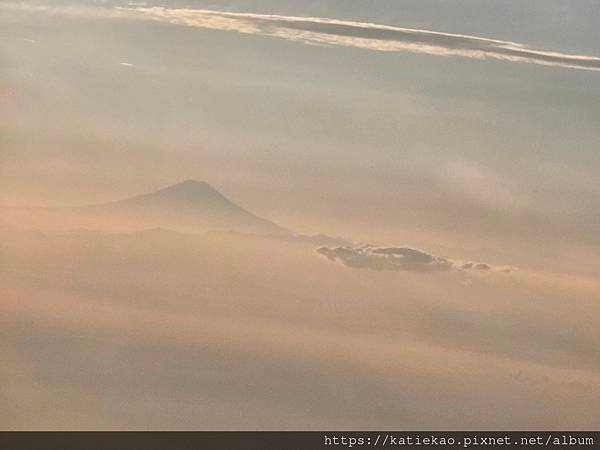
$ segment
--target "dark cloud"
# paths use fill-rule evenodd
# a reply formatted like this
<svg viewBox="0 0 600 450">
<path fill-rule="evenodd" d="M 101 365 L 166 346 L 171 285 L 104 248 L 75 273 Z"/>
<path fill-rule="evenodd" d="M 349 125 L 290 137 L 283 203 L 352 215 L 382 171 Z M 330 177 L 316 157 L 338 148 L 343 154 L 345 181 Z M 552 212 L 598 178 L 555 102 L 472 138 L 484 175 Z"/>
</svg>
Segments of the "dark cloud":
<svg viewBox="0 0 600 450">
<path fill-rule="evenodd" d="M 348 267 L 375 270 L 396 270 L 422 272 L 436 272 L 454 270 L 482 271 L 483 272 L 496 270 L 504 272 L 510 272 L 511 268 L 496 268 L 486 263 L 466 262 L 459 262 L 443 257 L 432 255 L 420 250 L 406 247 L 377 247 L 370 244 L 356 247 L 349 246 L 335 247 L 320 247 L 317 252 L 332 261 L 338 260 Z"/>
<path fill-rule="evenodd" d="M 395 247 L 383 248 L 366 245 L 358 248 L 346 247 L 340 247 L 332 248 L 322 247 L 316 251 L 325 256 L 332 261 L 339 260 L 347 266 L 355 268 L 366 268 L 376 270 L 398 270 L 417 271 L 421 272 L 426 271 L 446 271 L 452 269 L 452 263 L 445 258 L 437 257 L 415 249 L 402 247 Z"/>
<path fill-rule="evenodd" d="M 467 262 L 469 263 L 464 263 L 457 267 L 463 270 L 476 270 L 485 271 L 490 270 L 493 268 L 489 265 L 484 263 L 479 263 Z"/>
</svg>

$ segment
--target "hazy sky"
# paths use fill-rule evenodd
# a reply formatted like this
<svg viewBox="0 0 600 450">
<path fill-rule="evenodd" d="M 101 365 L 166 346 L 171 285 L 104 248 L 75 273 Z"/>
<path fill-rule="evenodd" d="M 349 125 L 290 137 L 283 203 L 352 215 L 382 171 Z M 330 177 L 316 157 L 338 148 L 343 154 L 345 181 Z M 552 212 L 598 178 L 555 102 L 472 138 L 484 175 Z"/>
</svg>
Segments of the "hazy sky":
<svg viewBox="0 0 600 450">
<path fill-rule="evenodd" d="M 441 247 L 456 241 L 461 248 L 478 239 L 554 240 L 598 251 L 597 226 L 600 220 L 600 133 L 596 130 L 600 109 L 600 47 L 597 30 L 600 9 L 593 0 L 567 4 L 562 1 L 457 1 L 202 2 L 133 3 L 110 1 L 1 2 L 0 9 L 1 31 L 2 203 L 13 205 L 76 205 L 120 198 L 190 178 L 206 180 L 245 206 L 300 232 L 325 232 L 363 239 L 409 240 Z"/>
<path fill-rule="evenodd" d="M 597 0 L 422 0 L 236 1 L 0 0 L 0 206 L 69 206 L 101 203 L 155 190 L 188 179 L 204 180 L 242 207 L 300 234 L 323 233 L 352 240 L 352 247 L 315 249 L 305 243 L 221 236 L 187 237 L 165 231 L 111 235 L 86 232 L 32 235 L 0 227 L 2 270 L 2 374 L 10 383 L 0 396 L 0 416 L 13 428 L 95 428 L 362 427 L 594 428 L 598 426 L 600 259 L 600 5 Z"/>
<path fill-rule="evenodd" d="M 511 273 L 428 270 L 366 270 L 333 263 L 304 245 L 230 235 L 194 236 L 156 230 L 143 233 L 110 235 L 91 232 L 52 234 L 10 234 L 0 245 L 2 296 L 0 322 L 0 375 L 4 383 L 0 396 L 0 428 L 21 429 L 492 429 L 595 429 L 600 411 L 599 302 L 599 280 L 569 275 L 547 275 L 521 270 Z"/>
</svg>

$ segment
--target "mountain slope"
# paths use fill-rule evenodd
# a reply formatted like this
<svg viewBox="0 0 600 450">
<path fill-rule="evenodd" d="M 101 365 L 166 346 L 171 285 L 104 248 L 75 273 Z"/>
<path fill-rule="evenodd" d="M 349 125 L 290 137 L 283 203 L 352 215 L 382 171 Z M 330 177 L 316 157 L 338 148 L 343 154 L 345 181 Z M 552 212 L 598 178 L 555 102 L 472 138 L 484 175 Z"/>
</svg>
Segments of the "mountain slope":
<svg viewBox="0 0 600 450">
<path fill-rule="evenodd" d="M 289 235 L 288 231 L 268 220 L 258 217 L 229 200 L 206 182 L 187 180 L 182 182 L 156 191 L 109 203 L 76 208 L 72 210 L 87 216 L 93 216 L 104 220 L 109 217 L 136 221 L 145 228 L 158 227 L 164 227 L 176 230 L 195 231 L 218 230 L 260 234 L 279 235 Z"/>
</svg>

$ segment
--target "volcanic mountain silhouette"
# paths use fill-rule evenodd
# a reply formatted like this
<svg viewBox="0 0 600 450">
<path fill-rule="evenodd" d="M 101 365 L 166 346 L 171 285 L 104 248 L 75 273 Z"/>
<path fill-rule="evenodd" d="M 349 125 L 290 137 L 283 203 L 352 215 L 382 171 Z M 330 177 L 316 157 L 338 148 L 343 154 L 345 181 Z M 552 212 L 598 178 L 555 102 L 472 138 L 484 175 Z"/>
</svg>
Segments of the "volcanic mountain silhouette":
<svg viewBox="0 0 600 450">
<path fill-rule="evenodd" d="M 74 208 L 79 212 L 88 216 L 92 215 L 98 217 L 124 217 L 138 221 L 143 224 L 145 228 L 160 227 L 190 231 L 217 230 L 266 235 L 290 235 L 289 231 L 270 221 L 257 216 L 235 204 L 206 182 L 193 180 L 187 180 L 151 193 L 139 195 L 122 200 L 103 204 Z"/>
</svg>

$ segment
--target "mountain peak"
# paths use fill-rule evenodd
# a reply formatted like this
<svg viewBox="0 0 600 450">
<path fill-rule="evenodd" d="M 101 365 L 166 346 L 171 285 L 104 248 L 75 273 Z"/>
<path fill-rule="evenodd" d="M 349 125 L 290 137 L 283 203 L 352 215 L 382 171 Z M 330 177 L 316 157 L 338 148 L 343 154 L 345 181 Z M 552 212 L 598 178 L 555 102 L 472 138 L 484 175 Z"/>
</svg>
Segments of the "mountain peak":
<svg viewBox="0 0 600 450">
<path fill-rule="evenodd" d="M 135 217 L 139 220 L 144 220 L 146 227 L 161 227 L 175 229 L 182 226 L 186 229 L 195 229 L 235 231 L 259 234 L 267 234 L 288 235 L 288 231 L 269 221 L 256 216 L 234 203 L 206 182 L 192 179 L 187 179 L 176 184 L 171 185 L 153 192 L 139 195 L 107 204 L 101 205 L 105 214 L 108 209 L 116 214 Z"/>
<path fill-rule="evenodd" d="M 212 188 L 208 182 L 191 179 L 187 179 L 174 185 L 175 186 L 199 186 L 210 187 Z"/>
<path fill-rule="evenodd" d="M 230 202 L 223 195 L 207 182 L 190 179 L 188 179 L 146 195 L 155 196 L 167 196 L 175 199 L 193 201 L 202 198 L 207 199 L 212 198 L 216 200 Z"/>
<path fill-rule="evenodd" d="M 217 192 L 215 188 L 208 183 L 203 181 L 200 181 L 192 179 L 187 179 L 180 182 L 162 189 L 162 190 L 167 189 L 196 189 L 209 190 Z"/>
</svg>

